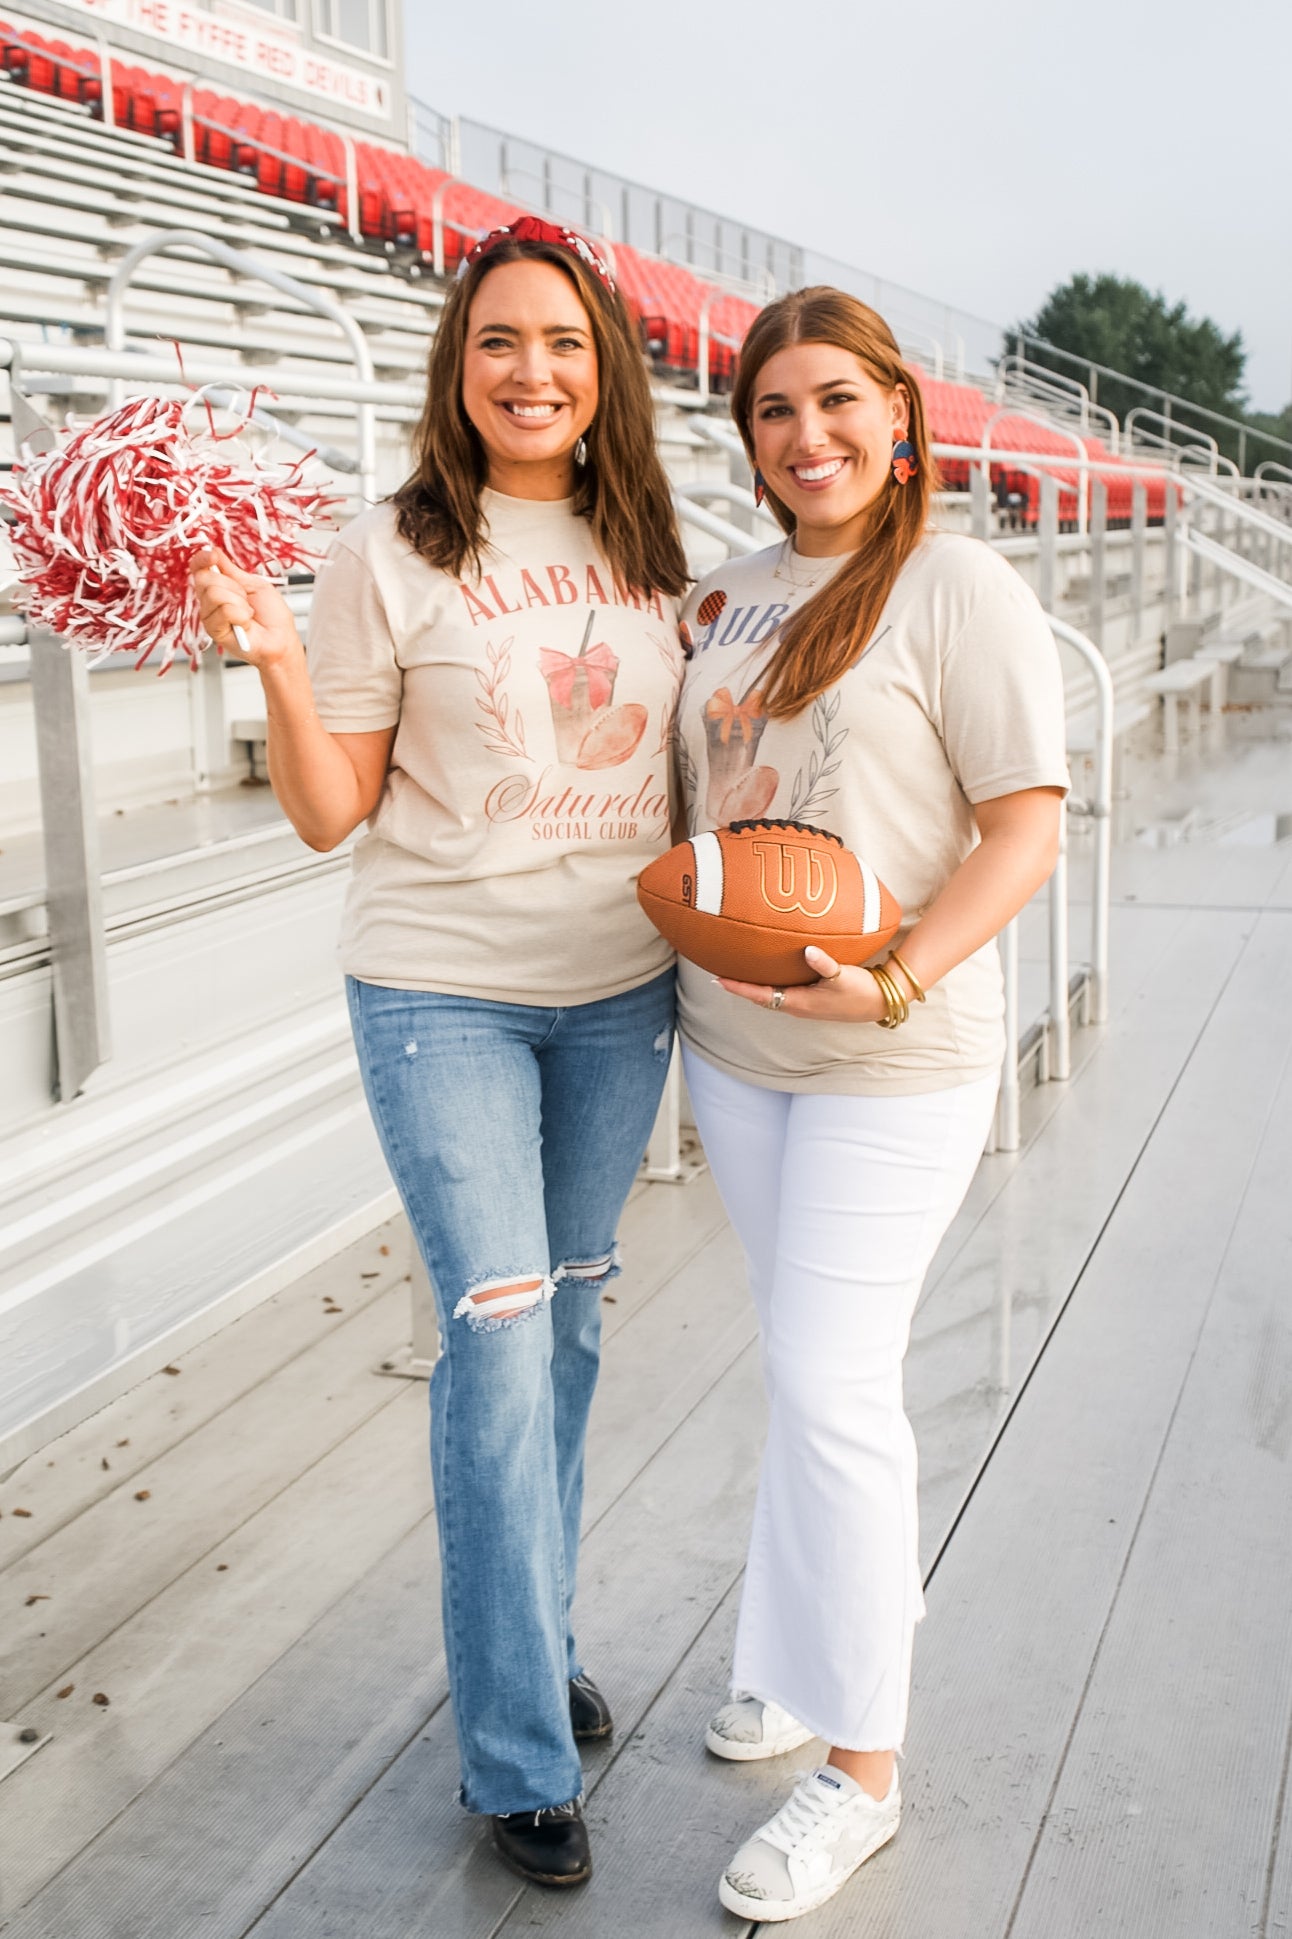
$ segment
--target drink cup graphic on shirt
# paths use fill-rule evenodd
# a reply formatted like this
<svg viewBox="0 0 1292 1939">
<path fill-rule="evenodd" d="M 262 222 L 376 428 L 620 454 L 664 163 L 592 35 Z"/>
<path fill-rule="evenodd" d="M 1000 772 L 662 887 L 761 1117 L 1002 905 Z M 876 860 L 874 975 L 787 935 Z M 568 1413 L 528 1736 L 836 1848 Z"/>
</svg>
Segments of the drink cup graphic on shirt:
<svg viewBox="0 0 1292 1939">
<path fill-rule="evenodd" d="M 711 696 L 704 709 L 708 765 L 707 814 L 719 827 L 738 819 L 764 815 L 773 800 L 780 777 L 774 767 L 757 764 L 758 747 L 767 725 L 761 690 L 751 689 L 737 701 L 729 688 L 721 687 Z"/>
<path fill-rule="evenodd" d="M 546 648 L 539 650 L 540 669 L 547 683 L 559 761 L 587 770 L 618 765 L 627 760 L 639 745 L 647 723 L 647 708 L 637 703 L 612 704 L 619 661 L 608 643 L 590 644 L 596 615 L 590 612 L 577 656 Z"/>
</svg>

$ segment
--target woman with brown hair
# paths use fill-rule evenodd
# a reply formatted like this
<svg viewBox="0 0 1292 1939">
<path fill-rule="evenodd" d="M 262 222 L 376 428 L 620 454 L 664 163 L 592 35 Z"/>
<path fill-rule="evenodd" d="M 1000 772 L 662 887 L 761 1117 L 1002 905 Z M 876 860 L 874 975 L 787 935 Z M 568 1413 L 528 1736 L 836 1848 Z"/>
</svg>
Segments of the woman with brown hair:
<svg viewBox="0 0 1292 1939">
<path fill-rule="evenodd" d="M 810 949 L 815 982 L 784 990 L 716 980 L 682 963 L 678 998 L 688 1082 L 706 1154 L 745 1251 L 759 1319 L 770 1416 L 738 1627 L 732 1696 L 710 1721 L 707 1746 L 727 1759 L 770 1757 L 822 1736 L 830 1753 L 732 1859 L 719 1884 L 723 1905 L 753 1921 L 788 1920 L 822 1903 L 896 1831 L 901 1804 L 895 1765 L 905 1727 L 913 1632 L 923 1607 L 917 1542 L 915 1445 L 902 1403 L 902 1365 L 913 1309 L 930 1261 L 965 1192 L 989 1132 L 1003 1048 L 1001 976 L 994 938 L 1052 870 L 1066 776 L 1062 690 L 1055 646 L 1038 604 L 1016 573 L 983 543 L 927 529 L 933 472 L 918 385 L 884 320 L 844 292 L 819 287 L 791 294 L 760 313 L 745 343 L 732 405 L 756 478 L 786 535 L 782 544 L 722 566 L 691 592 L 682 620 L 691 655 L 678 717 L 680 757 L 692 833 L 760 815 L 824 826 L 864 858 L 901 901 L 904 925 L 885 961 L 854 969 Z"/>
<path fill-rule="evenodd" d="M 571 1630 L 587 1416 L 597 1372 L 602 1291 L 617 1270 L 615 1225 L 648 1139 L 672 1049 L 673 958 L 636 904 L 635 877 L 670 842 L 669 742 L 681 665 L 674 606 L 688 575 L 655 445 L 649 383 L 634 329 L 605 263 L 582 237 L 528 217 L 478 242 L 442 313 L 409 482 L 340 533 L 316 584 L 306 656 L 280 594 L 214 554 L 193 561 L 205 622 L 218 644 L 243 627 L 267 696 L 270 774 L 285 811 L 310 846 L 327 851 L 367 820 L 354 860 L 341 946 L 356 1047 L 375 1124 L 435 1289 L 442 1351 L 431 1386 L 431 1445 L 441 1559 L 444 1638 L 467 1810 L 489 1815 L 501 1856 L 526 1878 L 575 1885 L 591 1872 L 576 1739 L 609 1735 L 610 1710 L 582 1667 Z"/>
</svg>

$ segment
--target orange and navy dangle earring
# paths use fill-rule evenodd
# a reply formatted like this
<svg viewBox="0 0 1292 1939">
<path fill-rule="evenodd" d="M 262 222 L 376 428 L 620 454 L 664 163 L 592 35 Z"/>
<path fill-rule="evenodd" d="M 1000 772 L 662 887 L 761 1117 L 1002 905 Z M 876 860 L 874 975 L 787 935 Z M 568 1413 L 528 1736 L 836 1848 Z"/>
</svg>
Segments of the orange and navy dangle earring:
<svg viewBox="0 0 1292 1939">
<path fill-rule="evenodd" d="M 894 441 L 891 460 L 893 477 L 898 485 L 903 485 L 918 472 L 918 461 L 915 447 L 905 437 Z"/>
<path fill-rule="evenodd" d="M 756 468 L 753 475 L 753 490 L 756 506 L 762 508 L 766 491 L 765 481 L 760 469 Z"/>
</svg>

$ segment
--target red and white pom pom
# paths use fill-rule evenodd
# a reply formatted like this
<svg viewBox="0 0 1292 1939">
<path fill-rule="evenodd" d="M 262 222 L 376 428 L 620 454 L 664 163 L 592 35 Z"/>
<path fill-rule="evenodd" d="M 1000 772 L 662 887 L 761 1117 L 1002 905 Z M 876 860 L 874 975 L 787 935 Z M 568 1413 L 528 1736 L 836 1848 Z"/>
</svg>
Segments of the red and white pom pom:
<svg viewBox="0 0 1292 1939">
<path fill-rule="evenodd" d="M 163 672 L 180 653 L 194 666 L 207 643 L 189 577 L 189 560 L 202 547 L 217 547 L 244 569 L 282 580 L 292 567 L 316 565 L 318 552 L 307 543 L 312 530 L 337 500 L 303 476 L 306 457 L 290 465 L 269 465 L 249 454 L 236 464 L 222 447 L 248 423 L 255 398 L 233 431 L 217 434 L 209 407 L 201 396 L 184 400 L 141 396 L 68 435 L 58 446 L 17 466 L 0 499 L 15 514 L 9 533 L 19 572 L 15 601 L 31 622 L 88 651 L 93 665 L 119 652 L 132 654 L 138 667 L 157 654 Z M 205 409 L 205 429 L 190 430 L 187 417 L 197 404 Z"/>
</svg>

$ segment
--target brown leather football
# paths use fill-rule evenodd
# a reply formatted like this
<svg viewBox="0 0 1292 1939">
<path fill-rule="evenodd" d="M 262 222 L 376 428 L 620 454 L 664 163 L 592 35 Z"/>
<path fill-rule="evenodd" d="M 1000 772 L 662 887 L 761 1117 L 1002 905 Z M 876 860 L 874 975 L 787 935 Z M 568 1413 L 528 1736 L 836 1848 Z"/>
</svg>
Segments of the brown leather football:
<svg viewBox="0 0 1292 1939">
<path fill-rule="evenodd" d="M 861 965 L 875 957 L 901 925 L 900 905 L 870 868 L 827 831 L 789 820 L 752 819 L 680 842 L 645 868 L 638 881 L 638 899 L 656 927 L 682 956 L 714 974 L 757 984 L 788 986 L 817 980 L 803 953 L 807 945 L 818 945 L 841 964 Z"/>
</svg>

